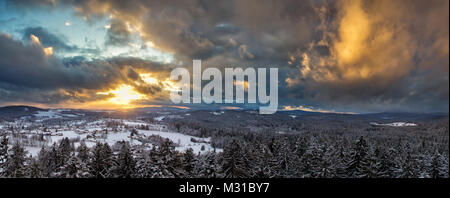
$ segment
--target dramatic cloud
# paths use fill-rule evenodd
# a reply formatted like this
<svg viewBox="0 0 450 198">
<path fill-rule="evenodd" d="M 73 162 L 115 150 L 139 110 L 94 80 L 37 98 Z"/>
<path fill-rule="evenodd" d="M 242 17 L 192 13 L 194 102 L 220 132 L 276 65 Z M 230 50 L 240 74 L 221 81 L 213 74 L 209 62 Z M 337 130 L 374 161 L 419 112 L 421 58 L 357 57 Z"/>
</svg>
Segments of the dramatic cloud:
<svg viewBox="0 0 450 198">
<path fill-rule="evenodd" d="M 119 46 L 124 45 L 128 45 L 131 39 L 131 34 L 128 30 L 126 24 L 119 20 L 113 20 L 111 26 L 110 24 L 107 33 L 107 39 L 105 44 L 110 45 L 114 45 Z"/>
<path fill-rule="evenodd" d="M 311 95 L 315 100 L 328 101 L 333 105 L 345 103 L 349 106 L 365 106 L 369 108 L 389 110 L 393 108 L 410 108 L 412 103 L 422 104 L 414 108 L 430 108 L 435 101 L 444 105 L 432 107 L 438 111 L 448 111 L 448 48 L 449 37 L 448 28 L 448 1 L 414 2 L 408 5 L 398 1 L 352 1 L 341 1 L 337 6 L 339 11 L 336 20 L 318 28 L 324 31 L 322 39 L 316 42 L 312 42 L 307 49 L 297 51 L 291 58 L 292 64 L 298 67 L 300 75 L 294 75 L 286 80 L 288 86 L 294 89 L 301 86 L 306 87 L 307 93 L 314 93 Z M 322 49 L 330 50 L 330 54 L 317 51 L 318 46 Z M 437 87 L 430 93 L 429 86 Z M 430 24 L 434 24 L 432 28 L 426 29 Z"/>
<path fill-rule="evenodd" d="M 138 49 L 144 49 L 149 46 L 175 56 L 170 67 L 166 66 L 146 68 L 146 64 L 155 65 L 152 60 L 129 59 L 122 57 L 84 61 L 59 60 L 53 56 L 42 56 L 42 48 L 17 42 L 3 36 L 2 41 L 12 47 L 0 47 L 13 57 L 29 53 L 24 59 L 20 58 L 0 61 L 2 72 L 0 81 L 10 85 L 52 90 L 90 90 L 96 98 L 98 91 L 112 93 L 122 84 L 132 86 L 133 90 L 145 95 L 159 95 L 150 98 L 163 100 L 167 91 L 167 69 L 176 66 L 191 68 L 192 59 L 202 59 L 203 67 L 280 67 L 280 103 L 284 105 L 334 111 L 366 112 L 373 111 L 448 111 L 449 37 L 449 2 L 445 0 L 419 1 L 357 0 L 342 0 L 336 1 L 318 0 L 299 1 L 249 0 L 212 1 L 197 0 L 153 1 L 137 0 L 123 1 L 83 0 L 79 1 L 69 0 L 42 0 L 32 1 L 8 1 L 8 5 L 22 10 L 33 9 L 56 9 L 69 6 L 80 17 L 91 23 L 108 19 L 104 45 L 116 47 L 131 46 L 136 36 L 145 43 Z M 26 28 L 23 36 L 28 40 L 27 34 L 33 34 L 41 39 L 43 47 L 53 46 L 56 50 L 71 49 L 64 39 L 41 28 Z M 47 74 L 39 74 L 45 81 L 32 83 L 25 77 L 11 77 L 12 71 L 3 68 L 18 67 L 14 72 L 37 76 L 31 66 L 49 70 Z M 145 81 L 142 74 L 147 72 L 155 75 Z M 146 96 L 139 103 L 150 103 Z M 149 83 L 153 77 L 157 83 Z"/>
<path fill-rule="evenodd" d="M 114 89 L 123 84 L 127 84 L 140 93 L 147 95 L 149 99 L 160 93 L 164 85 L 160 83 L 150 84 L 142 83 L 143 81 L 140 76 L 135 74 L 136 70 L 145 73 L 151 73 L 155 79 L 164 79 L 169 75 L 170 67 L 168 66 L 143 60 L 131 58 L 114 58 L 106 60 L 98 60 L 88 61 L 81 58 L 66 59 L 61 60 L 51 55 L 47 55 L 43 47 L 34 42 L 31 42 L 27 44 L 17 41 L 6 35 L 0 35 L 0 54 L 7 58 L 0 59 L 0 96 L 3 102 L 10 102 L 25 101 L 39 103 L 53 104 L 68 101 L 83 103 L 103 99 L 108 97 L 108 95 L 99 95 L 98 92 Z M 114 97 L 114 95 L 109 95 L 109 97 Z"/>
<path fill-rule="evenodd" d="M 52 47 L 56 49 L 56 50 L 67 51 L 73 51 L 79 49 L 75 46 L 71 46 L 67 44 L 67 39 L 61 36 L 58 36 L 49 32 L 44 28 L 40 27 L 28 27 L 23 30 L 23 40 L 28 41 L 31 39 L 30 35 L 33 35 L 40 39 L 41 44 L 47 47 Z"/>
</svg>

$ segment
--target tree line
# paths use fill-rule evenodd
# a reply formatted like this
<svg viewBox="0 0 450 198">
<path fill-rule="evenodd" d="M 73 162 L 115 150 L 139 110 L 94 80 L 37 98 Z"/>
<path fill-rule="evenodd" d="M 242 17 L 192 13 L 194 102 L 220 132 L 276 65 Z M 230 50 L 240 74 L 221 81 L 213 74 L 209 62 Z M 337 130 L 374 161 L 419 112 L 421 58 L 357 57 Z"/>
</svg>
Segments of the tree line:
<svg viewBox="0 0 450 198">
<path fill-rule="evenodd" d="M 198 178 L 347 178 L 448 178 L 448 143 L 446 148 L 433 141 L 426 141 L 422 144 L 411 145 L 408 140 L 400 140 L 395 144 L 388 144 L 372 138 L 363 137 L 353 138 L 349 137 L 311 134 L 266 136 L 257 134 L 250 137 L 242 138 L 232 138 L 221 152 L 194 153 L 193 149 L 188 149 L 182 152 L 175 150 L 175 144 L 168 139 L 150 148 L 146 148 L 136 145 L 132 146 L 126 141 L 112 147 L 106 143 L 98 142 L 89 149 L 82 140 L 77 148 L 66 138 L 50 146 L 44 146 L 36 156 L 28 155 L 23 146 L 18 142 L 9 144 L 7 136 L 2 136 L 0 144 L 0 177 L 13 178 L 21 177 L 30 178 Z"/>
</svg>

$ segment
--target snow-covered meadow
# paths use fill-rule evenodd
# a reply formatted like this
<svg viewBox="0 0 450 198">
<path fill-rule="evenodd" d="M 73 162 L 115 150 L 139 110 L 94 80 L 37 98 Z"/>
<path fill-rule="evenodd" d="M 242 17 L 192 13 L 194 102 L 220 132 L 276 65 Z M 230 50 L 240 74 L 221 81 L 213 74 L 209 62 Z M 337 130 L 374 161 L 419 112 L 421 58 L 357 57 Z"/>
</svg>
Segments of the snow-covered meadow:
<svg viewBox="0 0 450 198">
<path fill-rule="evenodd" d="M 93 121 L 79 120 L 67 121 L 60 125 L 45 125 L 39 123 L 46 119 L 59 118 L 63 116 L 60 112 L 55 111 L 51 112 L 37 112 L 36 117 L 40 118 L 35 122 L 29 122 L 22 120 L 18 120 L 14 122 L 6 122 L 0 123 L 0 130 L 9 136 L 11 145 L 17 141 L 24 143 L 26 140 L 25 147 L 29 154 L 36 157 L 43 145 L 49 146 L 60 141 L 67 137 L 73 143 L 75 147 L 79 146 L 80 142 L 84 141 L 88 147 L 93 147 L 97 142 L 106 143 L 112 146 L 117 142 L 127 141 L 132 145 L 139 146 L 139 145 L 149 149 L 156 144 L 146 141 L 153 137 L 171 140 L 175 144 L 175 149 L 182 152 L 189 148 L 193 149 L 194 153 L 201 153 L 215 150 L 210 143 L 210 138 L 201 138 L 170 131 L 164 125 L 152 123 L 147 123 L 140 120 L 110 119 L 100 119 Z M 216 149 L 216 152 L 221 152 L 221 149 Z"/>
</svg>

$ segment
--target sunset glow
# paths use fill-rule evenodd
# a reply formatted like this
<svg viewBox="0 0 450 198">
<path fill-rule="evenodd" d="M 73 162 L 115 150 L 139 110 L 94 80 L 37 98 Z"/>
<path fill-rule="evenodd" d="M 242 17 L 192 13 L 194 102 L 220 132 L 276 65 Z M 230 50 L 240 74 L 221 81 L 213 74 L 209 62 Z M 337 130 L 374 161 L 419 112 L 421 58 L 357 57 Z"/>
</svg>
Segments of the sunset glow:
<svg viewBox="0 0 450 198">
<path fill-rule="evenodd" d="M 124 108 L 127 108 L 126 104 L 127 105 L 128 105 L 132 102 L 138 100 L 146 99 L 146 96 L 136 91 L 132 86 L 124 84 L 123 84 L 112 90 L 105 92 L 99 92 L 96 94 L 105 95 L 112 95 L 112 97 L 106 101 L 112 104 L 118 105 Z"/>
</svg>

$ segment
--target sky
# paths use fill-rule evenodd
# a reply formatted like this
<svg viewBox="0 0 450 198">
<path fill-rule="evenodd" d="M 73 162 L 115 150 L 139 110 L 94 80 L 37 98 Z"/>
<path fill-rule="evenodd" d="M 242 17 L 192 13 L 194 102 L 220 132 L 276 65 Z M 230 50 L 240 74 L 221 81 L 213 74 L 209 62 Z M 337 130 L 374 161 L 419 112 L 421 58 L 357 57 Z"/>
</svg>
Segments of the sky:
<svg viewBox="0 0 450 198">
<path fill-rule="evenodd" d="M 169 74 L 174 68 L 183 67 L 192 70 L 192 59 L 202 59 L 202 68 L 214 67 L 222 70 L 226 67 L 257 68 L 277 67 L 279 71 L 279 108 L 286 110 L 301 110 L 325 112 L 449 112 L 449 0 L 402 0 L 398 1 L 382 0 L 306 0 L 302 1 L 244 0 L 215 1 L 201 0 L 176 0 L 172 1 L 156 0 L 110 0 L 0 0 L 0 106 L 13 105 L 30 105 L 53 108 L 120 109 L 173 104 L 169 99 L 170 91 L 177 89 Z M 249 105 L 218 104 L 209 106 L 214 108 L 253 107 Z"/>
</svg>

